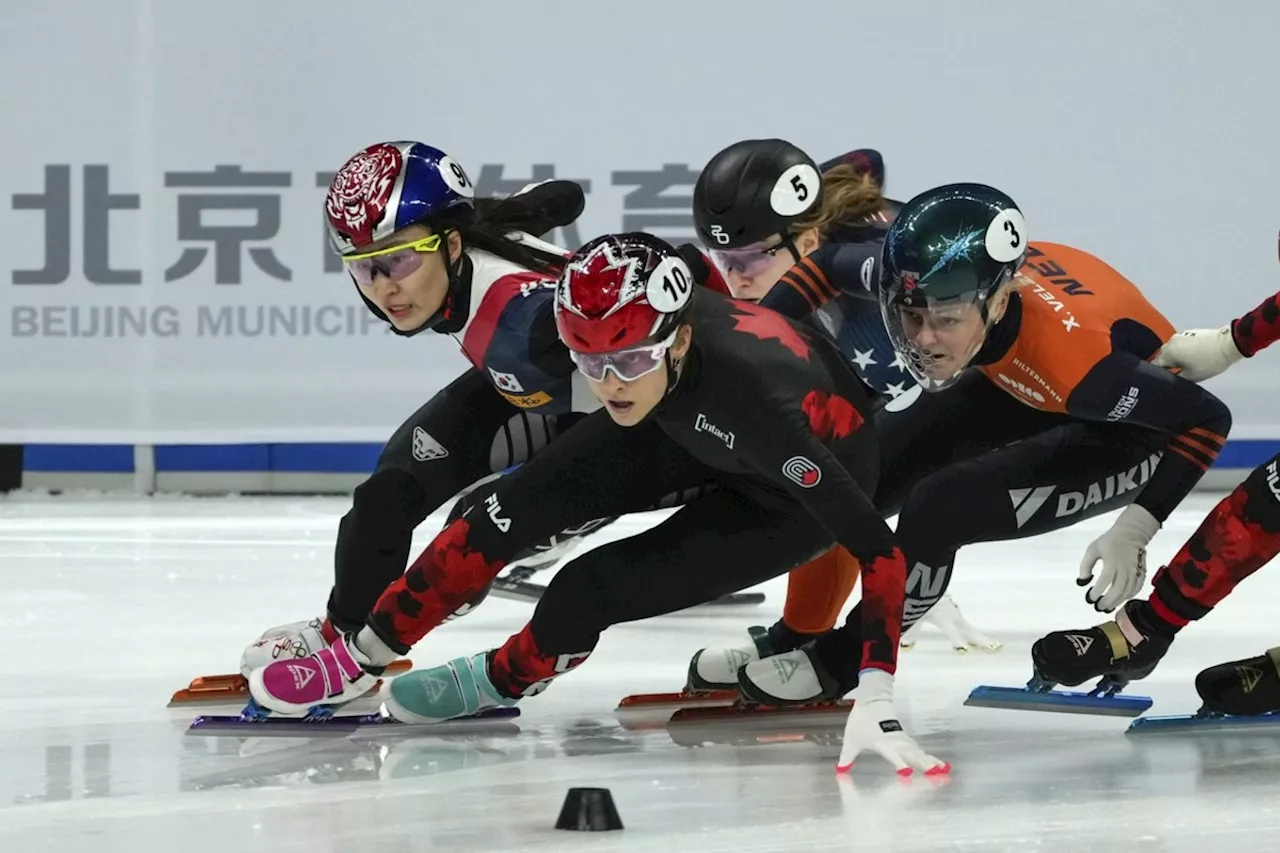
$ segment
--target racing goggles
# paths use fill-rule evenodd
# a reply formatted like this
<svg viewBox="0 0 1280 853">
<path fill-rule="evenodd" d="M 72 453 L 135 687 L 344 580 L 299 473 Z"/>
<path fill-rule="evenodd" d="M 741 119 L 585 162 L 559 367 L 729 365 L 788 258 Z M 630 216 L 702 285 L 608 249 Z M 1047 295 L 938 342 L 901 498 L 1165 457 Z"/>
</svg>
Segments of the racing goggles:
<svg viewBox="0 0 1280 853">
<path fill-rule="evenodd" d="M 791 240 L 784 240 L 778 244 L 767 245 L 762 242 L 735 249 L 710 249 L 710 256 L 724 274 L 735 272 L 746 278 L 754 278 L 763 272 L 774 260 L 778 252 L 788 248 Z"/>
<path fill-rule="evenodd" d="M 423 254 L 439 251 L 444 234 L 433 234 L 427 237 L 408 243 L 396 245 L 368 252 L 344 255 L 341 260 L 358 285 L 366 286 L 372 284 L 379 271 L 393 281 L 402 279 L 416 271 L 424 261 Z"/>
<path fill-rule="evenodd" d="M 580 373 L 593 381 L 602 382 L 610 369 L 622 382 L 632 382 L 657 370 L 664 362 L 665 354 L 675 342 L 677 331 L 673 330 L 667 338 L 656 343 L 608 353 L 582 353 L 570 350 L 570 355 Z"/>
</svg>

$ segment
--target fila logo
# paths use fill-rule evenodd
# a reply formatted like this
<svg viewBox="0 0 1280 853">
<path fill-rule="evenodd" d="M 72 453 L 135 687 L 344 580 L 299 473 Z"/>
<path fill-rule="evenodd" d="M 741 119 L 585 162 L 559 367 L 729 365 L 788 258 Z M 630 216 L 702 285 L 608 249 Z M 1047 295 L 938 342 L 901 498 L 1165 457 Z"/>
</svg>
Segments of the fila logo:
<svg viewBox="0 0 1280 853">
<path fill-rule="evenodd" d="M 1273 461 L 1267 467 L 1267 484 L 1274 497 L 1280 501 L 1280 473 L 1277 469 L 1277 462 Z"/>
<path fill-rule="evenodd" d="M 511 519 L 501 516 L 502 509 L 498 500 L 495 494 L 490 494 L 485 498 L 486 510 L 488 515 L 493 523 L 501 532 L 505 533 L 509 531 L 511 527 Z"/>
<path fill-rule="evenodd" d="M 447 450 L 427 432 L 420 427 L 415 426 L 412 437 L 412 455 L 417 460 L 423 462 L 444 458 L 449 455 Z"/>
<path fill-rule="evenodd" d="M 804 456 L 793 456 L 785 462 L 782 469 L 784 475 L 802 488 L 811 488 L 817 485 L 821 479 L 821 472 L 817 465 Z"/>
</svg>

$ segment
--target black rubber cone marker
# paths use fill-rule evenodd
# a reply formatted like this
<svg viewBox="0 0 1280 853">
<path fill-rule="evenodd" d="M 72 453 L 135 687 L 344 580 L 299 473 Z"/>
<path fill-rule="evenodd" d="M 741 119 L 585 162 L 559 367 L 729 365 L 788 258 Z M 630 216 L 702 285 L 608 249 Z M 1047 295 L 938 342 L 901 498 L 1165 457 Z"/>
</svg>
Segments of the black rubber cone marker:
<svg viewBox="0 0 1280 853">
<path fill-rule="evenodd" d="M 624 829 L 610 791 L 605 788 L 570 788 L 567 794 L 555 827 L 559 830 L 588 831 L 607 831 Z"/>
</svg>

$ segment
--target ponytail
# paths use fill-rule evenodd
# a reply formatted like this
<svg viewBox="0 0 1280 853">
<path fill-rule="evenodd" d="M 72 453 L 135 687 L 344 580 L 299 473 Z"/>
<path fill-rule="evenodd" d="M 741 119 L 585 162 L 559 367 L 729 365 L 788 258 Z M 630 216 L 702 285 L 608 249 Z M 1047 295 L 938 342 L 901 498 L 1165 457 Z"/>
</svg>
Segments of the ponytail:
<svg viewBox="0 0 1280 853">
<path fill-rule="evenodd" d="M 843 163 L 832 167 L 822 175 L 822 195 L 817 209 L 808 215 L 792 223 L 789 229 L 794 236 L 815 227 L 824 237 L 833 229 L 843 226 L 848 227 L 866 224 L 885 209 L 885 200 L 877 183 L 871 174 L 859 172 L 852 165 Z"/>
</svg>

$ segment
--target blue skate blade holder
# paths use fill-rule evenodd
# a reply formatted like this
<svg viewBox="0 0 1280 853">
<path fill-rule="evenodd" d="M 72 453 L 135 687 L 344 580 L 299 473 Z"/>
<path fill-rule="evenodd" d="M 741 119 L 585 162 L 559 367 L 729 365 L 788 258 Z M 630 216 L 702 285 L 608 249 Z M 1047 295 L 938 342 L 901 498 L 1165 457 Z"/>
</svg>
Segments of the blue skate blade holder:
<svg viewBox="0 0 1280 853">
<path fill-rule="evenodd" d="M 964 703 L 966 706 L 1110 716 L 1137 717 L 1149 709 L 1153 703 L 1151 697 L 1115 695 L 1124 686 L 1104 678 L 1094 690 L 1087 692 L 1073 692 L 1052 690 L 1052 685 L 1033 677 L 1024 688 L 1017 688 L 983 685 L 974 689 Z"/>
<path fill-rule="evenodd" d="M 1139 735 L 1218 732 L 1228 731 L 1239 732 L 1249 732 L 1271 730 L 1276 734 L 1280 734 L 1280 712 L 1254 716 L 1235 716 L 1216 714 L 1202 711 L 1192 715 L 1178 715 L 1142 717 L 1133 721 L 1126 730 L 1126 735 Z"/>
</svg>

